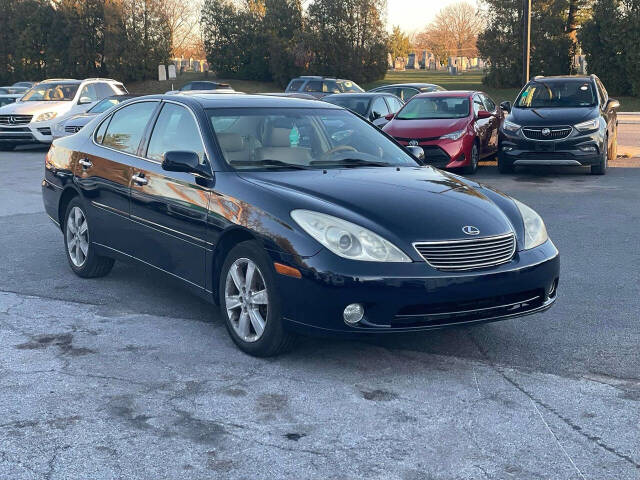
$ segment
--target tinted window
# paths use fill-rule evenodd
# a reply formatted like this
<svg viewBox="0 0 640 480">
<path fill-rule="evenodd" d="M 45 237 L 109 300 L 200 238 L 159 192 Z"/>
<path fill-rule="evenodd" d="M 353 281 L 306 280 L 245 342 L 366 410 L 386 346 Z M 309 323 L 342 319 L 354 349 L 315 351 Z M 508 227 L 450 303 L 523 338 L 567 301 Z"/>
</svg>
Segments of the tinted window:
<svg viewBox="0 0 640 480">
<path fill-rule="evenodd" d="M 348 109 L 362 116 L 366 116 L 368 109 L 369 102 L 369 98 L 364 98 L 357 95 L 356 96 L 348 95 L 341 95 L 341 96 L 325 98 L 325 101 Z"/>
<path fill-rule="evenodd" d="M 395 118 L 400 119 L 430 119 L 439 118 L 443 119 L 450 118 L 463 118 L 469 115 L 469 99 L 465 97 L 445 97 L 436 96 L 432 97 L 417 97 L 408 102 Z"/>
<path fill-rule="evenodd" d="M 492 99 L 485 95 L 483 95 L 484 104 L 487 111 L 490 112 L 494 112 L 496 109 L 496 105 L 492 100 Z"/>
<path fill-rule="evenodd" d="M 386 99 L 389 105 L 391 113 L 395 113 L 398 111 L 402 108 L 403 104 L 397 97 L 393 96 L 387 96 Z"/>
<path fill-rule="evenodd" d="M 111 96 L 118 93 L 119 92 L 114 91 L 109 84 L 103 83 L 96 83 L 95 86 L 98 98 L 103 99 Z"/>
<path fill-rule="evenodd" d="M 140 102 L 126 106 L 113 114 L 102 143 L 105 146 L 126 152 L 136 154 L 145 129 L 157 105 L 157 102 Z"/>
<path fill-rule="evenodd" d="M 286 90 L 287 92 L 292 91 L 299 91 L 300 88 L 304 82 L 303 80 L 294 80 L 292 81 L 291 81 Z"/>
<path fill-rule="evenodd" d="M 194 118 L 187 108 L 173 104 L 167 103 L 163 107 L 157 120 L 153 130 L 147 151 L 147 158 L 161 162 L 164 158 L 164 154 L 168 151 L 191 151 L 197 153 L 202 164 L 204 157 L 204 151 L 198 128 Z"/>
<path fill-rule="evenodd" d="M 116 97 L 109 97 L 111 98 L 106 98 L 102 100 L 90 109 L 87 112 L 97 114 L 104 112 L 115 105 L 117 105 L 121 100 Z"/>
<path fill-rule="evenodd" d="M 389 114 L 389 110 L 383 97 L 380 96 L 374 99 L 372 104 L 371 111 L 372 118 L 378 118 L 383 117 Z"/>
<path fill-rule="evenodd" d="M 80 95 L 80 100 L 79 98 L 80 103 L 92 103 L 98 101 L 98 94 L 96 88 L 96 84 L 89 84 L 82 88 Z"/>
<path fill-rule="evenodd" d="M 309 81 L 306 86 L 305 85 L 304 91 L 309 92 L 321 92 L 322 90 L 322 82 L 320 81 Z"/>
<path fill-rule="evenodd" d="M 531 82 L 524 88 L 516 100 L 515 107 L 520 108 L 558 108 L 591 107 L 596 105 L 596 93 L 591 81 L 577 78 L 575 79 L 549 80 L 539 80 Z"/>
<path fill-rule="evenodd" d="M 341 93 L 341 91 L 338 86 L 336 82 L 337 81 L 324 81 L 323 84 L 323 92 L 328 93 Z"/>
</svg>

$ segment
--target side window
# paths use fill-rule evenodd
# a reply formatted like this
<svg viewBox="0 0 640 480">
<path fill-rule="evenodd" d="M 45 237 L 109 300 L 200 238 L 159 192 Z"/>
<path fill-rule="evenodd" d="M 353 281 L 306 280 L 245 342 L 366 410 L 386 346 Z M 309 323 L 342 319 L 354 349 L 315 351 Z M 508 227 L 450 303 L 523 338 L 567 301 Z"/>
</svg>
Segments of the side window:
<svg viewBox="0 0 640 480">
<path fill-rule="evenodd" d="M 406 88 L 406 87 L 401 89 L 403 95 L 399 98 L 401 98 L 406 102 L 411 98 L 418 93 L 420 93 L 418 91 L 412 88 Z"/>
<path fill-rule="evenodd" d="M 185 85 L 179 90 L 184 91 L 190 91 L 192 88 L 192 83 L 189 83 Z"/>
<path fill-rule="evenodd" d="M 298 92 L 304 82 L 301 80 L 292 80 L 286 89 L 286 92 Z"/>
<path fill-rule="evenodd" d="M 337 81 L 323 81 L 323 92 L 326 93 L 341 93 L 341 92 L 336 82 Z"/>
<path fill-rule="evenodd" d="M 96 92 L 99 100 L 115 95 L 117 95 L 119 92 L 114 91 L 111 87 L 111 86 L 105 83 L 96 83 L 95 86 Z"/>
<path fill-rule="evenodd" d="M 117 95 L 123 95 L 128 93 L 127 89 L 125 87 L 122 83 L 115 83 L 117 84 L 112 84 L 111 87 L 114 90 Z"/>
<path fill-rule="evenodd" d="M 145 129 L 157 105 L 157 102 L 139 102 L 124 107 L 114 113 L 108 126 L 102 142 L 103 146 L 108 147 L 128 153 L 136 154 Z"/>
<path fill-rule="evenodd" d="M 79 103 L 92 103 L 98 101 L 99 99 L 95 84 L 89 84 L 82 88 L 80 95 L 80 99 Z"/>
<path fill-rule="evenodd" d="M 309 81 L 305 87 L 304 90 L 306 92 L 321 92 L 322 90 L 322 82 L 320 81 Z"/>
<path fill-rule="evenodd" d="M 601 100 L 601 104 L 604 106 L 607 103 L 608 99 L 608 94 L 606 90 L 600 80 L 598 79 L 596 82 L 597 88 L 600 95 Z"/>
<path fill-rule="evenodd" d="M 396 113 L 401 109 L 403 105 L 402 103 L 397 97 L 393 96 L 387 96 L 386 98 L 388 105 L 389 103 L 390 112 L 392 113 Z"/>
<path fill-rule="evenodd" d="M 373 119 L 378 118 L 386 116 L 389 112 L 388 108 L 382 96 L 374 98 L 373 103 L 371 109 L 371 115 Z"/>
<path fill-rule="evenodd" d="M 204 162 L 204 149 L 197 124 L 192 114 L 187 108 L 167 102 L 163 107 L 156 122 L 152 133 L 147 151 L 146 158 L 160 162 L 162 161 L 166 152 L 176 150 L 197 152 L 202 165 Z"/>
<path fill-rule="evenodd" d="M 488 112 L 494 112 L 496 109 L 496 105 L 492 100 L 492 99 L 485 95 L 483 95 L 484 104 L 485 108 Z"/>
<path fill-rule="evenodd" d="M 473 97 L 473 108 L 474 116 L 478 117 L 477 116 L 479 111 L 485 109 L 485 107 L 478 95 L 477 95 Z"/>
</svg>

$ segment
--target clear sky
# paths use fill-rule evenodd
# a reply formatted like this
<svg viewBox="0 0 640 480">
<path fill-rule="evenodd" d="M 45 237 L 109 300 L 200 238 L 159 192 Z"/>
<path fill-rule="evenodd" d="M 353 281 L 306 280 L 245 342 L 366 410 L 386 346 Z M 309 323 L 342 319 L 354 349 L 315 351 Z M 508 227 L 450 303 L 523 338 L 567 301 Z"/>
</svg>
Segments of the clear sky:
<svg viewBox="0 0 640 480">
<path fill-rule="evenodd" d="M 450 4 L 459 2 L 463 0 L 387 0 L 387 22 L 390 30 L 393 25 L 399 25 L 407 34 L 417 30 L 420 31 L 433 19 L 439 10 Z M 477 0 L 465 0 L 472 5 L 477 6 Z"/>
</svg>

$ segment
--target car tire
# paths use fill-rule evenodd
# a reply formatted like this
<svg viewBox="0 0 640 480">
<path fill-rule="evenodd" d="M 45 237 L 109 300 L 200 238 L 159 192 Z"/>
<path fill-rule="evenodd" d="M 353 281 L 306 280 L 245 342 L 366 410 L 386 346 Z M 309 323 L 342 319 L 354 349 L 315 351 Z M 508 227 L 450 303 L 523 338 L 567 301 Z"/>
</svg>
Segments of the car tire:
<svg viewBox="0 0 640 480">
<path fill-rule="evenodd" d="M 479 159 L 479 149 L 477 141 L 474 141 L 471 151 L 470 165 L 464 167 L 464 173 L 468 175 L 474 174 L 477 172 Z"/>
<path fill-rule="evenodd" d="M 590 171 L 592 175 L 602 175 L 606 174 L 606 172 L 608 165 L 609 156 L 608 141 L 608 137 L 604 139 L 603 147 L 603 151 L 601 155 L 600 163 L 596 165 L 591 165 Z"/>
<path fill-rule="evenodd" d="M 512 162 L 507 160 L 500 154 L 498 154 L 498 169 L 501 174 L 513 173 L 515 169 L 515 168 Z"/>
<path fill-rule="evenodd" d="M 16 145 L 8 143 L 0 143 L 0 151 L 12 151 L 15 149 Z"/>
<path fill-rule="evenodd" d="M 256 241 L 245 241 L 237 245 L 228 253 L 221 270 L 219 282 L 219 305 L 229 333 L 234 342 L 243 352 L 256 357 L 267 357 L 277 355 L 290 349 L 295 341 L 295 335 L 284 328 L 281 306 L 281 297 L 277 289 L 275 269 L 267 254 Z M 251 268 L 252 273 L 247 286 L 247 274 Z"/>
<path fill-rule="evenodd" d="M 114 263 L 114 259 L 98 255 L 95 251 L 95 246 L 91 244 L 90 235 L 90 227 L 88 218 L 85 207 L 79 198 L 75 197 L 68 203 L 63 226 L 63 231 L 65 250 L 69 264 L 74 273 L 83 278 L 95 278 L 107 275 L 113 267 Z"/>
</svg>

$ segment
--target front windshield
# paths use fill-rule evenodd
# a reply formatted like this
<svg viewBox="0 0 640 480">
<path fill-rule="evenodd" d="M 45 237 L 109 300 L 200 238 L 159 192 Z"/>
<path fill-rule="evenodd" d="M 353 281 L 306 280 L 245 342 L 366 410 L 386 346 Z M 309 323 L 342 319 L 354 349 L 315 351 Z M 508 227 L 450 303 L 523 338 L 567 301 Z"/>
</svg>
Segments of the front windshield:
<svg viewBox="0 0 640 480">
<path fill-rule="evenodd" d="M 91 108 L 88 112 L 96 114 L 104 112 L 115 105 L 119 104 L 121 101 L 120 99 L 113 97 L 109 97 L 104 99 Z"/>
<path fill-rule="evenodd" d="M 351 81 L 344 80 L 342 81 L 338 81 L 337 84 L 340 90 L 345 93 L 361 93 L 365 91 L 355 83 Z"/>
<path fill-rule="evenodd" d="M 368 108 L 369 100 L 368 98 L 363 98 L 359 96 L 355 96 L 351 95 L 347 96 L 331 97 L 325 97 L 325 101 L 332 104 L 340 106 L 357 113 L 362 116 L 366 116 Z"/>
<path fill-rule="evenodd" d="M 403 149 L 367 122 L 347 111 L 330 109 L 270 108 L 231 108 L 207 110 L 208 114 L 226 162 L 237 170 L 314 169 L 395 166 L 416 166 L 417 162 Z"/>
<path fill-rule="evenodd" d="M 21 100 L 22 102 L 33 101 L 70 101 L 74 98 L 80 84 L 60 83 L 42 83 L 35 86 L 28 91 Z"/>
<path fill-rule="evenodd" d="M 560 81 L 534 81 L 529 83 L 523 90 L 518 97 L 515 103 L 515 107 L 520 108 L 561 108 L 592 107 L 596 105 L 597 99 L 595 91 L 590 81 L 586 81 L 583 79 L 567 79 Z"/>
<path fill-rule="evenodd" d="M 431 97 L 413 97 L 397 115 L 396 118 L 402 120 L 429 119 L 450 119 L 467 117 L 470 113 L 470 103 L 468 97 L 454 97 L 435 96 Z"/>
</svg>

